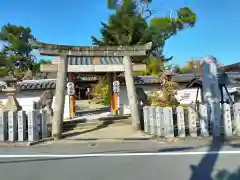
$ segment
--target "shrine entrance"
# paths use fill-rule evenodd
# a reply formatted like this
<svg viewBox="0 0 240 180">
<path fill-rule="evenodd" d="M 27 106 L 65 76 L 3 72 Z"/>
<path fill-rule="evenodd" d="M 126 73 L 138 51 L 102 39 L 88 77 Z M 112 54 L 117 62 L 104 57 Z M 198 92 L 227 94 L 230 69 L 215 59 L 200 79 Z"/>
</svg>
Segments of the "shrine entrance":
<svg viewBox="0 0 240 180">
<path fill-rule="evenodd" d="M 68 76 L 70 80 L 71 78 L 73 83 L 74 81 L 75 91 L 75 96 L 76 100 L 90 100 L 92 99 L 91 92 L 92 94 L 92 89 L 93 85 L 97 84 L 99 79 L 99 77 L 95 75 L 89 76 L 82 76 L 82 74 L 80 73 L 68 73 Z"/>
<path fill-rule="evenodd" d="M 76 110 L 83 109 L 76 106 L 82 103 L 76 104 L 83 100 L 87 101 L 87 100 L 91 101 L 93 98 L 92 94 L 93 90 L 93 85 L 97 84 L 102 76 L 107 77 L 108 81 L 108 90 L 109 88 L 108 97 L 108 107 L 112 114 L 117 114 L 119 110 L 118 104 L 119 102 L 118 92 L 114 92 L 113 82 L 115 81 L 120 74 L 124 72 L 122 57 L 88 57 L 88 60 L 86 57 L 70 56 L 69 55 L 68 59 L 67 82 L 72 82 L 74 85 L 75 93 L 69 96 L 70 118 L 74 118 L 82 114 Z M 41 72 L 50 73 L 54 72 L 57 73 L 58 68 L 60 61 L 60 57 L 55 57 L 55 64 L 43 64 L 40 68 Z M 146 66 L 145 64 L 133 64 L 133 71 L 141 71 L 145 70 Z M 89 68 L 90 65 L 94 68 Z"/>
<path fill-rule="evenodd" d="M 76 100 L 90 100 L 90 90 L 89 90 L 90 88 L 79 86 L 81 85 L 75 85 L 75 94 Z"/>
<path fill-rule="evenodd" d="M 62 131 L 64 105 L 65 101 L 65 95 L 67 83 L 67 76 L 70 73 L 81 73 L 81 75 L 90 74 L 95 74 L 95 76 L 106 75 L 108 78 L 108 85 L 109 105 L 114 112 L 117 109 L 113 106 L 117 100 L 116 95 L 119 91 L 119 85 L 113 89 L 113 82 L 115 81 L 117 73 L 124 73 L 128 96 L 131 112 L 133 129 L 140 129 L 140 121 L 139 106 L 137 102 L 137 98 L 135 86 L 132 74 L 134 70 L 140 71 L 145 70 L 146 66 L 145 64 L 137 65 L 139 64 L 133 64 L 131 57 L 139 57 L 148 56 L 150 51 L 152 48 L 152 43 L 148 43 L 144 45 L 134 46 L 109 46 L 105 47 L 89 46 L 75 46 L 51 44 L 37 42 L 40 50 L 40 55 L 56 56 L 60 56 L 59 64 L 46 65 L 41 67 L 41 72 L 57 72 L 56 95 L 56 100 L 52 127 L 52 136 L 56 139 L 60 139 Z M 75 93 L 71 93 L 70 102 L 72 109 L 75 101 Z M 68 82 L 73 82 L 72 76 L 68 77 Z M 70 113 L 74 116 L 74 112 Z"/>
</svg>

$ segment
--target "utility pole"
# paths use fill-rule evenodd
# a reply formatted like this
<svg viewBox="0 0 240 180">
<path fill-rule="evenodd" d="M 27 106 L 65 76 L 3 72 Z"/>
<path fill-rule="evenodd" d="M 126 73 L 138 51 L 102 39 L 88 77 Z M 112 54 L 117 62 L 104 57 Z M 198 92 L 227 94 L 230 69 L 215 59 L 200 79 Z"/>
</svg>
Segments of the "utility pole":
<svg viewBox="0 0 240 180">
<path fill-rule="evenodd" d="M 58 67 L 57 79 L 56 83 L 55 98 L 56 96 L 54 107 L 54 111 L 52 123 L 52 136 L 54 139 L 55 140 L 59 140 L 61 137 L 62 130 L 63 124 L 63 118 L 65 102 L 66 86 L 68 62 L 67 59 L 67 55 L 60 55 L 60 61 Z"/>
</svg>

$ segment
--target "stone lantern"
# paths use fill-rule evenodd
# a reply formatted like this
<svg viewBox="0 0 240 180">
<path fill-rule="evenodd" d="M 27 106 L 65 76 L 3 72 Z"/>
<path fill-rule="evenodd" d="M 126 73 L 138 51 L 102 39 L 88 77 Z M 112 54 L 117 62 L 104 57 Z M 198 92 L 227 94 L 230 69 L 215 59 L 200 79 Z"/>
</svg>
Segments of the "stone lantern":
<svg viewBox="0 0 240 180">
<path fill-rule="evenodd" d="M 4 111 L 17 111 L 22 110 L 22 108 L 19 104 L 19 103 L 16 98 L 15 96 L 17 91 L 16 86 L 18 80 L 11 74 L 7 75 L 9 76 L 6 76 L 3 78 L 1 80 L 6 82 L 7 86 L 7 88 L 6 89 L 2 89 L 2 91 L 6 93 L 7 97 L 7 100 L 3 108 Z"/>
</svg>

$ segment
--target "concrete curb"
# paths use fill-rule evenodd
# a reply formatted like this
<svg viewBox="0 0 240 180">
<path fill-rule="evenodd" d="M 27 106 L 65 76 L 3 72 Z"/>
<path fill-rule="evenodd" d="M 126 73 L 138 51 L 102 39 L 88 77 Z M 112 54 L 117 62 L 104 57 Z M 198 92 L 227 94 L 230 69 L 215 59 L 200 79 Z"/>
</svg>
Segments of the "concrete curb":
<svg viewBox="0 0 240 180">
<path fill-rule="evenodd" d="M 33 146 L 42 145 L 45 143 L 50 142 L 60 142 L 58 141 L 65 142 L 88 142 L 99 141 L 104 142 L 115 141 L 141 141 L 154 139 L 151 137 L 145 137 L 121 138 L 85 138 L 71 139 L 67 139 L 65 138 L 55 141 L 54 140 L 52 137 L 48 137 L 50 138 L 47 138 L 32 142 L 0 142 L 0 148 L 3 147 L 29 147 Z"/>
<path fill-rule="evenodd" d="M 115 142 L 130 141 L 128 142 L 135 141 L 143 141 L 154 140 L 161 143 L 190 143 L 194 141 L 205 142 L 210 144 L 212 141 L 212 137 L 189 137 L 181 138 L 177 137 L 173 138 L 164 138 L 153 136 L 151 137 L 138 137 L 118 138 L 84 138 L 70 139 L 64 138 L 57 141 L 54 141 L 52 137 L 47 138 L 32 142 L 0 142 L 0 148 L 3 147 L 27 147 L 39 145 L 42 145 L 47 142 L 53 142 L 51 143 L 58 142 L 80 142 L 95 142 L 99 141 L 104 142 Z M 216 138 L 216 142 L 225 143 L 233 143 L 238 142 L 240 141 L 240 137 L 234 137 L 225 138 L 221 137 L 217 139 Z"/>
<path fill-rule="evenodd" d="M 39 141 L 27 142 L 0 142 L 0 147 L 28 147 L 40 144 L 46 142 L 51 141 L 54 139 L 52 138 L 44 138 L 46 139 L 37 140 Z"/>
<path fill-rule="evenodd" d="M 132 139 L 134 138 L 129 139 L 127 138 L 104 138 L 106 139 L 101 138 L 97 139 L 97 138 L 95 139 L 62 139 L 58 141 L 50 141 L 50 142 L 45 144 L 45 145 L 56 144 L 54 143 L 59 144 L 83 144 L 100 143 L 115 143 L 132 142 L 145 142 L 151 140 L 151 137 L 150 139 L 136 138 Z"/>
<path fill-rule="evenodd" d="M 152 137 L 148 138 L 138 137 L 140 138 L 86 138 L 70 139 L 61 139 L 61 141 L 107 141 L 111 140 L 109 141 L 115 141 L 113 140 L 118 141 L 135 141 L 133 140 L 139 141 L 146 140 L 150 140 L 154 139 Z"/>
<path fill-rule="evenodd" d="M 44 140 L 31 143 L 31 145 L 35 145 L 46 142 L 50 141 L 55 142 L 76 142 L 74 143 L 81 142 L 86 142 L 84 143 L 91 142 L 95 142 L 99 141 L 104 142 L 119 142 L 126 141 L 124 142 L 130 141 L 128 142 L 135 141 L 145 141 L 152 140 L 156 141 L 160 143 L 183 143 L 189 143 L 198 141 L 201 142 L 205 142 L 210 144 L 212 141 L 212 137 L 195 137 L 197 138 L 191 137 L 181 138 L 177 137 L 173 138 L 161 138 L 154 136 L 150 137 L 137 137 L 119 138 L 84 138 L 70 139 L 64 138 L 57 141 L 53 141 L 53 138 L 44 139 Z M 219 142 L 228 143 L 226 142 L 233 143 L 238 142 L 240 141 L 240 137 L 232 137 L 227 139 L 221 138 L 220 138 L 215 142 Z"/>
<path fill-rule="evenodd" d="M 52 137 L 48 138 L 47 138 L 32 142 L 0 142 L 0 148 L 3 147 L 29 147 L 33 146 L 42 145 L 45 143 L 50 142 L 60 142 L 58 141 L 65 142 L 89 142 L 98 141 L 104 142 L 114 141 L 112 142 L 121 141 L 138 141 L 151 140 L 152 138 L 153 137 L 145 138 L 141 137 L 127 138 L 87 138 L 69 139 L 63 139 L 65 138 L 55 141 L 54 141 Z"/>
<path fill-rule="evenodd" d="M 204 142 L 209 143 L 209 144 L 213 142 L 213 137 L 211 136 L 207 137 L 203 137 L 200 136 L 196 137 L 191 137 L 179 138 L 181 137 L 168 138 L 154 137 L 153 139 L 160 142 L 173 143 L 189 143 L 198 141 L 199 142 Z M 234 137 L 218 137 L 214 139 L 214 143 L 231 143 L 240 142 L 240 137 L 236 136 L 232 136 Z"/>
</svg>

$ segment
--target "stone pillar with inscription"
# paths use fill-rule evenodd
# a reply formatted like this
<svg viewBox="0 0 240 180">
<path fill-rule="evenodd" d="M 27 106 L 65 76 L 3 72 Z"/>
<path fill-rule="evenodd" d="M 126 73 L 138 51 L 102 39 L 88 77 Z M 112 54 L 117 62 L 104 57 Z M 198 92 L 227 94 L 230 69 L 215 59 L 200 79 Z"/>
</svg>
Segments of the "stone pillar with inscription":
<svg viewBox="0 0 240 180">
<path fill-rule="evenodd" d="M 18 128 L 18 141 L 23 141 L 27 140 L 27 123 L 26 112 L 22 110 L 17 112 Z"/>
<path fill-rule="evenodd" d="M 149 106 L 149 116 L 150 130 L 150 134 L 155 135 L 156 131 L 156 108 L 152 106 Z"/>
<path fill-rule="evenodd" d="M 48 136 L 48 130 L 46 129 L 48 129 L 47 125 L 48 119 L 48 114 L 47 110 L 43 109 L 42 111 L 41 109 L 41 132 L 42 138 L 47 138 Z"/>
<path fill-rule="evenodd" d="M 150 134 L 150 129 L 149 114 L 149 106 L 145 106 L 144 108 L 143 106 L 143 110 L 144 122 L 144 131 L 149 134 Z"/>
<path fill-rule="evenodd" d="M 0 113 L 0 141 L 4 141 L 8 140 L 8 116 L 7 112 L 4 112 L 1 108 Z"/>
<path fill-rule="evenodd" d="M 220 127 L 222 119 L 221 116 L 221 111 L 220 104 L 221 98 L 218 80 L 217 69 L 217 62 L 216 58 L 212 57 L 207 57 L 202 60 L 202 73 L 201 71 L 202 77 L 202 81 L 203 97 L 204 103 L 208 104 L 210 108 L 210 120 L 212 129 L 213 133 L 212 131 L 213 136 L 220 136 Z"/>
<path fill-rule="evenodd" d="M 178 132 L 178 136 L 182 138 L 186 137 L 185 128 L 184 114 L 184 110 L 183 107 L 179 106 L 178 106 L 176 110 L 177 114 L 177 118 Z"/>
<path fill-rule="evenodd" d="M 17 111 L 9 111 L 8 114 L 8 140 L 11 142 L 17 141 L 18 132 L 16 131 L 18 131 L 17 126 Z"/>
<path fill-rule="evenodd" d="M 189 133 L 191 137 L 197 137 L 197 115 L 196 111 L 193 107 L 189 106 L 188 109 L 188 113 L 189 129 Z"/>
<path fill-rule="evenodd" d="M 37 124 L 38 126 L 37 121 L 37 114 L 36 110 L 32 110 L 28 112 L 28 141 L 32 142 L 38 140 L 39 140 L 39 132 L 37 131 L 38 129 Z"/>
<path fill-rule="evenodd" d="M 163 136 L 164 132 L 163 131 L 164 127 L 163 118 L 164 118 L 163 113 L 163 108 L 161 107 L 156 107 L 156 119 L 157 133 L 158 136 Z"/>
<path fill-rule="evenodd" d="M 224 135 L 227 136 L 231 136 L 233 135 L 232 128 L 231 112 L 230 105 L 226 103 L 224 103 L 222 109 L 223 107 L 223 117 L 224 131 Z"/>
<path fill-rule="evenodd" d="M 240 103 L 235 103 L 234 106 L 234 113 L 235 125 L 235 129 L 237 136 L 240 136 Z"/>
<path fill-rule="evenodd" d="M 41 129 L 42 123 L 42 119 L 41 110 L 36 110 L 36 126 L 37 124 L 36 129 L 37 127 L 36 132 L 38 135 L 37 134 L 38 139 L 41 139 L 42 135 L 41 132 L 42 134 Z"/>
<path fill-rule="evenodd" d="M 200 123 L 201 135 L 204 136 L 209 136 L 209 126 L 208 117 L 208 113 L 207 104 L 200 104 L 199 109 L 199 119 Z"/>
<path fill-rule="evenodd" d="M 164 135 L 168 138 L 173 138 L 174 136 L 174 131 L 173 116 L 173 112 L 171 107 L 165 107 L 163 108 L 164 120 Z"/>
</svg>

